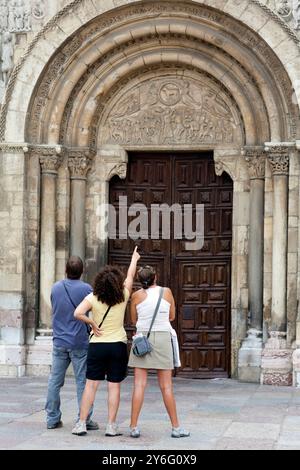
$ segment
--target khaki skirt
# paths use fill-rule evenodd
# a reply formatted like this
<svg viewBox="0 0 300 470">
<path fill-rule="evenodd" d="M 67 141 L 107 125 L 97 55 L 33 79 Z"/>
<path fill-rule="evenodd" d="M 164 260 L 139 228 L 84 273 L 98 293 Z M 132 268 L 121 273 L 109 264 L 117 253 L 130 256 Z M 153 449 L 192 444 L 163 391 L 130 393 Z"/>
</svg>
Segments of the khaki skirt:
<svg viewBox="0 0 300 470">
<path fill-rule="evenodd" d="M 145 369 L 169 370 L 173 370 L 174 368 L 173 350 L 171 340 L 171 336 L 170 332 L 151 332 L 149 340 L 153 348 L 152 352 L 147 354 L 142 357 L 136 357 L 131 349 L 129 363 L 129 367 Z M 143 334 L 148 335 L 144 331 Z"/>
</svg>

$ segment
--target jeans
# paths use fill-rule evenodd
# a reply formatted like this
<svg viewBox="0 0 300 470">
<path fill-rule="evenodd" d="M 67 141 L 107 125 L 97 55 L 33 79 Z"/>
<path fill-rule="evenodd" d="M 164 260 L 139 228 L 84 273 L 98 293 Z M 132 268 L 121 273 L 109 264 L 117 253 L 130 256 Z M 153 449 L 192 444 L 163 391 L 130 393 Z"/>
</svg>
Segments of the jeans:
<svg viewBox="0 0 300 470">
<path fill-rule="evenodd" d="M 61 420 L 60 399 L 60 389 L 64 386 L 66 372 L 71 362 L 72 364 L 76 381 L 78 406 L 80 415 L 80 407 L 83 393 L 85 388 L 86 378 L 87 350 L 83 349 L 74 350 L 53 346 L 53 360 L 51 373 L 48 384 L 48 392 L 47 401 L 45 409 L 47 414 L 47 425 L 51 426 L 56 424 Z M 92 407 L 86 422 L 90 422 L 93 409 Z"/>
</svg>

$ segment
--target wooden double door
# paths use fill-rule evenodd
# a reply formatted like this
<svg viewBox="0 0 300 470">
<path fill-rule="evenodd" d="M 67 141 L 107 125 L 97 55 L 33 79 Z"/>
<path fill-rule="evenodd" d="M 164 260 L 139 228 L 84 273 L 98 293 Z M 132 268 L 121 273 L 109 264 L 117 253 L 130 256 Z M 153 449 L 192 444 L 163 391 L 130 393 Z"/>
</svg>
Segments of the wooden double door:
<svg viewBox="0 0 300 470">
<path fill-rule="evenodd" d="M 109 241 L 109 262 L 126 270 L 135 244 L 139 245 L 142 265 L 151 265 L 156 268 L 160 285 L 171 287 L 176 301 L 177 309 L 177 317 L 174 326 L 177 330 L 180 344 L 182 367 L 176 374 L 183 377 L 202 378 L 228 377 L 230 373 L 230 338 L 232 229 L 233 185 L 229 176 L 225 173 L 220 177 L 216 176 L 212 153 L 188 154 L 130 154 L 127 178 L 123 181 L 116 177 L 110 183 L 110 203 L 114 205 L 119 216 L 119 196 L 127 197 L 129 207 L 133 204 L 142 204 L 148 208 L 148 234 L 142 233 L 141 237 L 149 239 L 132 240 L 122 232 L 121 237 Z M 151 238 L 151 228 L 150 213 L 152 204 L 184 205 L 191 203 L 195 209 L 196 204 L 204 204 L 204 245 L 201 250 L 186 251 L 186 239 L 175 239 L 173 229 L 169 240 Z M 131 326 L 128 312 L 126 321 L 129 337 L 133 330 Z M 133 217 L 128 217 L 128 225 L 132 221 Z"/>
</svg>

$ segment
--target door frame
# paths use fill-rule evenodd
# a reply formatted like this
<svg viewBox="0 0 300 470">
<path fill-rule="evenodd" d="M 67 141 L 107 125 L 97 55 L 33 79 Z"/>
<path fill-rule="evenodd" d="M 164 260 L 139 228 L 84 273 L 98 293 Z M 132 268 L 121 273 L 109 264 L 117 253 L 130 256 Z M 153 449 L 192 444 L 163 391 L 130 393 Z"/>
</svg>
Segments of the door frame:
<svg viewBox="0 0 300 470">
<path fill-rule="evenodd" d="M 238 352 L 247 333 L 248 311 L 248 246 L 249 216 L 250 192 L 249 194 L 250 180 L 247 164 L 240 146 L 229 146 L 217 145 L 208 147 L 200 145 L 198 150 L 193 149 L 193 153 L 202 152 L 213 152 L 216 173 L 219 177 L 225 171 L 233 181 L 233 225 L 231 279 L 231 378 L 238 378 Z M 96 182 L 95 190 L 90 192 L 97 204 L 100 200 L 109 203 L 109 183 L 112 177 L 117 175 L 122 179 L 126 178 L 128 159 L 128 152 L 137 151 L 142 152 L 147 149 L 129 146 L 125 148 L 118 145 L 105 145 L 98 148 L 95 159 L 95 169 L 93 177 Z M 106 264 L 108 257 L 108 247 L 106 227 L 108 221 L 105 213 L 93 218 L 88 221 L 93 232 L 92 224 L 98 224 L 101 235 L 97 249 L 99 253 L 98 266 Z M 153 152 L 170 152 L 170 147 L 153 148 Z M 174 153 L 178 151 L 191 152 L 189 148 L 184 146 L 179 149 L 174 149 Z M 92 278 L 97 269 L 97 266 L 91 268 L 90 278 Z M 99 188 L 101 193 L 101 199 L 99 195 Z"/>
</svg>

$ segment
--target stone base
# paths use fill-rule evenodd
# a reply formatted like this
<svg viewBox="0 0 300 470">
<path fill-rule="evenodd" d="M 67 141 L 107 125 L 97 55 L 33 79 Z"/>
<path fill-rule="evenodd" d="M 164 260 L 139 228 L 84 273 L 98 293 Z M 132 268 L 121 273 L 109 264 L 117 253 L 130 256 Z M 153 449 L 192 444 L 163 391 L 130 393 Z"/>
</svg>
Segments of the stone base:
<svg viewBox="0 0 300 470">
<path fill-rule="evenodd" d="M 53 344 L 52 337 L 48 335 L 37 337 L 34 344 L 28 347 L 27 351 L 26 370 L 26 376 L 33 376 L 40 377 L 42 376 L 47 377 L 51 374 L 52 356 Z M 74 375 L 72 366 L 70 366 L 67 372 L 67 376 L 72 376 Z"/>
<path fill-rule="evenodd" d="M 12 345 L 8 345 L 2 344 L 4 345 L 0 345 L 0 377 L 23 377 L 25 374 L 26 347 L 17 345 L 17 346 Z"/>
<path fill-rule="evenodd" d="M 298 347 L 293 353 L 292 359 L 293 367 L 293 386 L 300 388 L 300 348 Z"/>
<path fill-rule="evenodd" d="M 248 332 L 247 337 L 244 341 L 238 355 L 238 379 L 243 382 L 260 383 L 261 370 L 262 352 L 263 348 L 262 339 L 262 332 L 251 328 Z"/>
<path fill-rule="evenodd" d="M 26 369 L 26 375 L 39 376 L 47 376 L 50 374 L 52 359 L 52 353 L 53 345 L 52 338 L 48 336 L 38 336 L 33 345 L 28 346 L 27 352 Z"/>
<path fill-rule="evenodd" d="M 293 382 L 292 365 L 292 350 L 287 348 L 286 339 L 286 334 L 281 332 L 271 332 L 270 337 L 264 348 L 262 355 L 262 363 L 261 384 L 268 385 L 287 386 L 291 386 Z"/>
</svg>

